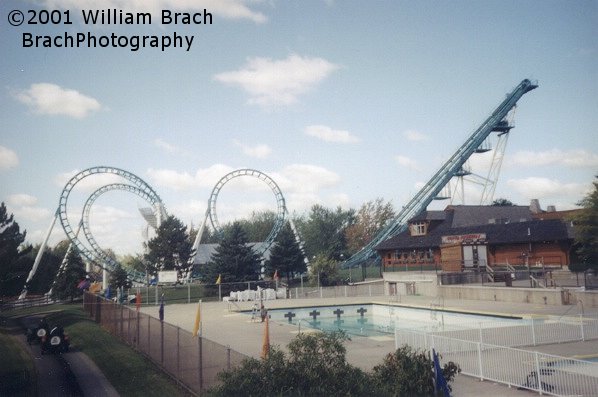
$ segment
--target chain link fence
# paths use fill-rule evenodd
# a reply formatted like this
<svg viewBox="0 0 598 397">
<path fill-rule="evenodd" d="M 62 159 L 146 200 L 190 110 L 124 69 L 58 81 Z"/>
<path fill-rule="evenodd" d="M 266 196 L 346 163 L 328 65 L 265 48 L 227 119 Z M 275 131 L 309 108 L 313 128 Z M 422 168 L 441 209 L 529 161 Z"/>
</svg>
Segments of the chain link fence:
<svg viewBox="0 0 598 397">
<path fill-rule="evenodd" d="M 99 296 L 85 292 L 83 302 L 84 310 L 98 323 L 109 332 L 145 355 L 182 385 L 194 393 L 198 394 L 218 384 L 217 374 L 222 371 L 229 370 L 242 362 L 247 356 L 217 343 L 201 337 L 193 337 L 191 333 L 176 326 L 161 321 L 153 317 Z"/>
</svg>

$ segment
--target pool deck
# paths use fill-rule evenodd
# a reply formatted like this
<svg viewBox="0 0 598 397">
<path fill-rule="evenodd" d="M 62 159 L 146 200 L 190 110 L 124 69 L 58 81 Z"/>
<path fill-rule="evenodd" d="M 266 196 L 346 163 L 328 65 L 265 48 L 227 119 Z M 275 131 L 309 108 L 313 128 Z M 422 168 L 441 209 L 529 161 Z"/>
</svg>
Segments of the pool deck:
<svg viewBox="0 0 598 397">
<path fill-rule="evenodd" d="M 239 311 L 251 311 L 254 302 L 207 302 L 202 304 L 201 316 L 203 337 L 231 348 L 248 356 L 259 357 L 261 353 L 264 327 L 259 318 L 253 322 L 250 315 Z M 548 315 L 576 315 L 578 308 L 570 306 L 554 306 L 533 304 L 445 299 L 444 310 L 484 314 L 529 317 L 540 317 Z M 284 299 L 264 302 L 267 309 L 376 303 L 383 304 L 396 304 L 429 309 L 432 303 L 438 304 L 438 299 L 424 296 L 401 296 L 399 301 L 380 296 L 373 297 L 329 298 L 319 299 Z M 367 371 L 381 363 L 385 355 L 395 350 L 393 335 L 376 337 L 355 337 L 346 342 L 348 362 Z M 478 396 L 484 394 L 492 394 L 498 396 L 518 396 L 531 395 L 529 391 L 519 390 L 489 381 L 482 382 L 474 378 L 462 375 L 457 377 L 453 385 L 454 396 Z M 533 349 L 545 353 L 569 357 L 598 355 L 598 343 L 594 341 L 535 346 Z M 176 325 L 191 332 L 194 326 L 197 303 L 190 304 L 172 304 L 165 307 L 165 322 Z M 270 344 L 284 348 L 298 334 L 298 326 L 279 321 L 271 321 L 269 330 Z M 158 317 L 158 306 L 142 308 L 145 313 Z M 311 332 L 306 326 L 301 326 L 301 332 Z"/>
</svg>

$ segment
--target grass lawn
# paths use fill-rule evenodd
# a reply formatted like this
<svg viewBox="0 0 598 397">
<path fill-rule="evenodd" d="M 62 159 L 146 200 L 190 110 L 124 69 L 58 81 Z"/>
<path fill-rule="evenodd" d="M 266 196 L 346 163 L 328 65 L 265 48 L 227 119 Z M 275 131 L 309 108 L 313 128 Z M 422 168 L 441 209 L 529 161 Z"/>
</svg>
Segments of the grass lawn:
<svg viewBox="0 0 598 397">
<path fill-rule="evenodd" d="M 0 327 L 0 396 L 37 396 L 36 382 L 33 381 L 36 375 L 34 365 L 30 356 L 14 338 L 10 334 L 16 330 L 14 327 L 7 327 L 4 321 Z"/>
<path fill-rule="evenodd" d="M 61 324 L 70 337 L 73 349 L 85 353 L 90 359 L 94 361 L 121 396 L 191 396 L 189 392 L 179 386 L 148 359 L 104 330 L 84 313 L 80 303 L 71 305 L 53 305 L 42 308 L 32 308 L 10 312 L 10 316 L 14 317 L 32 314 L 47 313 L 46 318 L 50 324 Z"/>
</svg>

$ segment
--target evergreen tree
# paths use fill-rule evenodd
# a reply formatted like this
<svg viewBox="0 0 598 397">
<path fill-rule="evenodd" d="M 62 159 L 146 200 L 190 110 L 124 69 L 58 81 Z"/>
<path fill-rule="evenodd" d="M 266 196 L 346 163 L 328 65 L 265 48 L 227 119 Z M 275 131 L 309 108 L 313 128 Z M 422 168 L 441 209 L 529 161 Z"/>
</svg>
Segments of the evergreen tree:
<svg viewBox="0 0 598 397">
<path fill-rule="evenodd" d="M 240 224 L 236 221 L 224 236 L 211 260 L 207 265 L 203 275 L 204 282 L 210 284 L 215 282 L 220 274 L 222 283 L 229 282 L 258 280 L 260 273 L 260 265 L 261 259 L 259 255 L 253 251 L 252 247 L 248 245 L 247 237 Z"/>
<path fill-rule="evenodd" d="M 68 248 L 69 242 L 68 240 L 63 240 L 57 244 L 54 248 L 47 248 L 43 254 L 38 268 L 32 280 L 28 289 L 29 292 L 35 294 L 42 294 L 48 292 L 57 276 L 59 268 L 66 254 Z M 38 245 L 32 249 L 28 256 L 33 263 L 42 245 Z"/>
<path fill-rule="evenodd" d="M 304 273 L 307 269 L 304 259 L 304 256 L 295 238 L 295 235 L 288 223 L 280 232 L 277 238 L 276 243 L 271 249 L 270 254 L 270 259 L 266 261 L 265 268 L 267 274 L 271 275 L 278 271 L 279 276 L 285 275 L 288 284 L 294 273 Z"/>
<path fill-rule="evenodd" d="M 580 267 L 584 269 L 592 268 L 598 270 L 598 181 L 595 181 L 593 190 L 578 204 L 584 207 L 573 219 L 575 226 L 575 252 L 582 263 Z"/>
<path fill-rule="evenodd" d="M 177 270 L 179 279 L 183 276 L 183 272 L 189 267 L 189 261 L 192 255 L 192 243 L 189 237 L 186 226 L 180 220 L 173 216 L 169 216 L 161 224 L 157 231 L 157 235 L 147 243 L 148 253 L 144 256 L 149 266 L 150 273 L 155 274 L 161 270 Z"/>
<path fill-rule="evenodd" d="M 126 270 L 119 264 L 114 268 L 110 274 L 110 278 L 109 281 L 111 288 L 118 288 L 122 287 L 126 289 L 130 288 L 132 284 L 131 280 L 128 278 L 128 274 Z"/>
<path fill-rule="evenodd" d="M 0 296 L 10 296 L 17 295 L 22 288 L 33 263 L 30 257 L 27 256 L 33 247 L 23 245 L 26 235 L 26 231 L 20 232 L 20 228 L 12 214 L 8 215 L 4 201 L 0 205 Z"/>
<path fill-rule="evenodd" d="M 52 293 L 52 297 L 63 300 L 68 298 L 72 301 L 83 294 L 82 290 L 78 288 L 78 284 L 86 277 L 85 266 L 81 257 L 76 248 L 74 248 L 69 253 L 66 259 L 67 260 L 66 267 L 63 271 L 58 274 Z"/>
</svg>

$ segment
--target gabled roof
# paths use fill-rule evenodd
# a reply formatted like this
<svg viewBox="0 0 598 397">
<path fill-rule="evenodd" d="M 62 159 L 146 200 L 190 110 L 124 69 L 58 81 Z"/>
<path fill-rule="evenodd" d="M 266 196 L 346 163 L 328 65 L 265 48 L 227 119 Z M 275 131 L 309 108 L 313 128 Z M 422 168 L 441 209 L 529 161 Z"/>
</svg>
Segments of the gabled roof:
<svg viewBox="0 0 598 397">
<path fill-rule="evenodd" d="M 194 263 L 196 265 L 202 265 L 210 262 L 212 255 L 215 254 L 216 250 L 219 244 L 200 244 L 198 248 Z M 248 244 L 256 250 L 261 249 L 265 243 L 264 242 L 250 243 Z M 264 260 L 268 260 L 270 257 L 270 253 L 272 246 L 264 252 Z"/>
<path fill-rule="evenodd" d="M 442 236 L 456 235 L 476 233 L 485 233 L 487 240 L 490 244 L 498 244 L 521 243 L 549 241 L 563 241 L 573 239 L 567 223 L 556 219 L 553 220 L 533 220 L 525 222 L 518 222 L 507 224 L 487 224 L 468 227 L 449 227 L 446 222 L 431 230 L 424 236 L 411 236 L 407 230 L 394 237 L 387 240 L 375 247 L 376 250 L 413 249 L 426 249 L 440 246 Z"/>
<path fill-rule="evenodd" d="M 409 222 L 420 221 L 443 221 L 445 220 L 447 216 L 447 212 L 445 211 L 441 211 L 438 210 L 434 211 L 423 211 L 411 219 L 410 218 Z"/>
<path fill-rule="evenodd" d="M 533 219 L 529 206 L 468 206 L 462 205 L 458 206 L 450 206 L 445 210 L 454 212 L 452 224 L 453 228 L 461 227 L 483 225 L 491 223 L 512 223 L 526 221 Z M 498 220 L 504 220 L 507 222 L 495 222 Z"/>
</svg>

